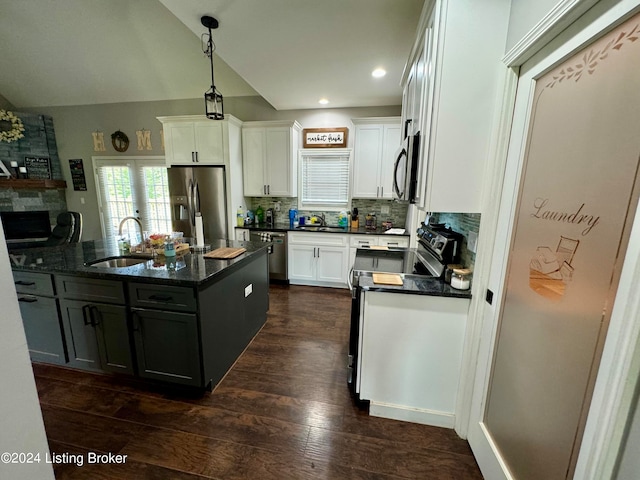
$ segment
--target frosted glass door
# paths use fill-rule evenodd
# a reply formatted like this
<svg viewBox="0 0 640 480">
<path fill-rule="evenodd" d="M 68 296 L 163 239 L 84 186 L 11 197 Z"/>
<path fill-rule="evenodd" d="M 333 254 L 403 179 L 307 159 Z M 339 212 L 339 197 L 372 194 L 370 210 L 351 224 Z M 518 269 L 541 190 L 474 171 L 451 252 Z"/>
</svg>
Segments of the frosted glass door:
<svg viewBox="0 0 640 480">
<path fill-rule="evenodd" d="M 637 206 L 636 182 L 640 149 L 640 42 L 636 41 L 640 28 L 640 17 L 636 16 L 554 68 L 536 81 L 514 227 L 503 303 L 485 419 L 486 425 L 510 471 L 517 480 L 560 479 L 571 477 L 589 404 L 630 227 L 627 222 Z"/>
</svg>

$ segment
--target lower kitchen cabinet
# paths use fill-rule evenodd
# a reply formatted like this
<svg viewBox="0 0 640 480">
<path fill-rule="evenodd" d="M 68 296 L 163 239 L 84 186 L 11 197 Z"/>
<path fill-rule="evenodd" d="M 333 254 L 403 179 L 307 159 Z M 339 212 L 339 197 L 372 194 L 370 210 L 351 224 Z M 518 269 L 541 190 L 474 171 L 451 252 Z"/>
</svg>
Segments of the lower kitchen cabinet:
<svg viewBox="0 0 640 480">
<path fill-rule="evenodd" d="M 384 292 L 364 291 L 361 309 L 358 372 L 360 399 L 370 401 L 370 415 L 451 428 L 454 426 L 458 388 L 461 373 L 463 345 L 470 299 Z"/>
<path fill-rule="evenodd" d="M 58 301 L 55 296 L 52 278 L 50 274 L 23 272 L 13 272 L 14 280 L 21 314 L 31 360 L 57 364 L 66 364 L 66 358 L 63 335 L 58 310 Z"/>
<path fill-rule="evenodd" d="M 289 274 L 289 281 L 294 284 L 347 287 L 347 265 L 349 252 L 347 242 L 347 235 L 337 234 L 311 233 L 294 232 L 289 234 L 288 254 Z"/>
<path fill-rule="evenodd" d="M 121 305 L 98 304 L 81 300 L 61 299 L 60 304 L 69 357 L 69 366 L 85 369 L 134 374 L 126 307 Z"/>
<path fill-rule="evenodd" d="M 26 337 L 31 360 L 49 363 L 62 364 L 66 363 L 64 345 L 58 313 L 57 299 L 31 295 L 18 294 L 18 299 Z"/>
<path fill-rule="evenodd" d="M 136 355 L 139 376 L 146 378 L 193 386 L 200 386 L 202 382 L 202 375 L 200 359 L 200 343 L 196 314 L 134 308 L 132 312 L 132 320 Z"/>
<path fill-rule="evenodd" d="M 55 279 L 60 301 L 61 318 L 64 328 L 69 359 L 69 366 L 85 369 L 134 374 L 133 362 L 127 316 L 123 283 L 119 281 L 98 279 L 65 275 L 56 275 Z"/>
</svg>

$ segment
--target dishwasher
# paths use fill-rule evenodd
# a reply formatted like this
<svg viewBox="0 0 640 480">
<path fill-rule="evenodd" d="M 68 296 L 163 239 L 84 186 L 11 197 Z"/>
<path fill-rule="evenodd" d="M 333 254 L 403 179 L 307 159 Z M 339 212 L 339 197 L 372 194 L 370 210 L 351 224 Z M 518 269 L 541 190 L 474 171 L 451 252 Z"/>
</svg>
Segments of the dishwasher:
<svg viewBox="0 0 640 480">
<path fill-rule="evenodd" d="M 269 257 L 269 280 L 288 281 L 287 247 L 287 241 L 286 232 L 270 232 L 252 231 L 250 234 L 250 241 L 255 242 L 259 242 L 263 241 L 263 234 L 268 234 L 271 239 L 272 245 Z"/>
</svg>

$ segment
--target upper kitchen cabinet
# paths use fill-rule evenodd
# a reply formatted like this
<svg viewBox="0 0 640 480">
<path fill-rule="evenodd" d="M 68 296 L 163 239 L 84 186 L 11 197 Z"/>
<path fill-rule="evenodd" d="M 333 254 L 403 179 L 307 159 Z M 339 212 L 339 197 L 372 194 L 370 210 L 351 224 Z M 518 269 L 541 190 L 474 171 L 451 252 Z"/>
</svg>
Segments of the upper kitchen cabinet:
<svg viewBox="0 0 640 480">
<path fill-rule="evenodd" d="M 297 157 L 296 153 L 299 145 L 301 126 L 297 121 L 244 122 L 242 130 L 244 195 L 254 197 L 295 197 L 297 193 Z"/>
<path fill-rule="evenodd" d="M 210 120 L 203 116 L 191 116 L 157 117 L 163 124 L 164 143 L 167 166 L 188 164 L 193 165 L 225 165 L 225 153 L 229 149 L 226 131 L 229 115 L 226 120 L 220 121 Z"/>
<path fill-rule="evenodd" d="M 395 156 L 401 141 L 401 119 L 397 117 L 375 117 L 367 118 L 352 119 L 355 133 L 353 175 L 352 179 L 352 198 L 361 198 L 392 199 L 392 184 Z"/>
<path fill-rule="evenodd" d="M 489 0 L 481 2 L 470 0 L 432 0 L 426 2 L 419 23 L 418 33 L 403 76 L 403 118 L 409 135 L 419 133 L 421 138 L 418 168 L 416 204 L 427 211 L 462 212 L 481 212 L 482 181 L 484 168 L 489 152 L 498 95 L 505 68 L 501 61 L 505 48 L 510 0 Z"/>
</svg>

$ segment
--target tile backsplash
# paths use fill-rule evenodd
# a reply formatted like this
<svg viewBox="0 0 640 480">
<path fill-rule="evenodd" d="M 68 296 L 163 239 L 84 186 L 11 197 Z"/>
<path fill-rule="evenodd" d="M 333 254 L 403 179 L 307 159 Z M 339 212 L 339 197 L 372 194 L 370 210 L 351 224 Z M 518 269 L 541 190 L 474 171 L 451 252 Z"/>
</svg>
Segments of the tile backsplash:
<svg viewBox="0 0 640 480">
<path fill-rule="evenodd" d="M 361 223 L 363 223 L 363 216 L 369 213 L 375 213 L 379 224 L 383 221 L 391 220 L 396 227 L 404 228 L 408 209 L 408 204 L 399 203 L 391 200 L 374 200 L 352 199 L 352 209 L 357 207 L 361 218 Z M 280 211 L 275 211 L 276 222 L 289 222 L 288 213 L 291 208 L 298 209 L 298 197 L 252 197 L 248 206 L 249 209 L 255 211 L 259 205 L 264 211 L 268 208 L 274 208 L 276 202 L 280 202 Z M 299 215 L 309 216 L 324 213 L 327 224 L 332 225 L 338 225 L 338 220 L 339 212 L 333 211 L 322 211 L 316 210 L 310 211 L 300 210 Z M 382 209 L 389 212 L 383 214 Z"/>
</svg>

